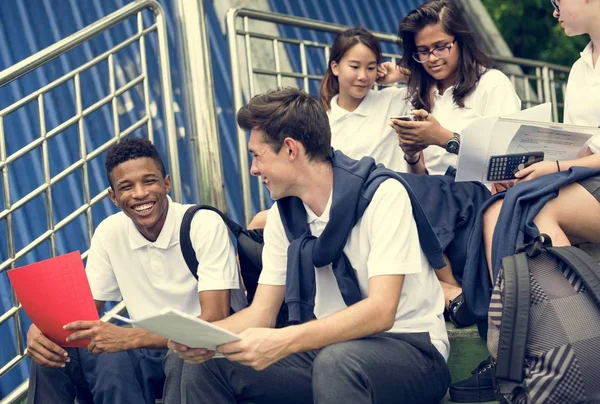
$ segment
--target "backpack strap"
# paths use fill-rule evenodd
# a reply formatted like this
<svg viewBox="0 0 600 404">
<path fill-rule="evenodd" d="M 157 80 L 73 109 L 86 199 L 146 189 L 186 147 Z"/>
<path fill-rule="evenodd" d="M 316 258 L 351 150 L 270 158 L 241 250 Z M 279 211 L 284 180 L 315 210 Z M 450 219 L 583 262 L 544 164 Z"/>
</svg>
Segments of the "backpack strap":
<svg viewBox="0 0 600 404">
<path fill-rule="evenodd" d="M 594 259 L 582 250 L 576 247 L 568 246 L 570 247 L 552 247 L 547 249 L 551 255 L 558 258 L 568 264 L 579 276 L 591 294 L 597 305 L 600 307 L 600 267 Z"/>
<path fill-rule="evenodd" d="M 238 238 L 243 229 L 242 227 L 230 219 L 222 212 L 216 208 L 209 205 L 194 205 L 187 209 L 182 220 L 180 231 L 180 248 L 185 261 L 190 271 L 195 278 L 198 279 L 197 270 L 199 264 L 197 260 L 195 251 L 192 245 L 190 234 L 191 228 L 191 223 L 194 216 L 197 211 L 202 209 L 211 210 L 219 215 L 236 238 Z"/>
<path fill-rule="evenodd" d="M 503 258 L 502 263 L 504 274 L 504 298 L 502 320 L 500 331 L 496 369 L 496 378 L 502 381 L 501 388 L 505 387 L 509 390 L 500 393 L 511 393 L 516 386 L 520 385 L 524 378 L 524 365 L 529 321 L 530 299 L 530 276 L 527 253 L 520 253 Z"/>
</svg>

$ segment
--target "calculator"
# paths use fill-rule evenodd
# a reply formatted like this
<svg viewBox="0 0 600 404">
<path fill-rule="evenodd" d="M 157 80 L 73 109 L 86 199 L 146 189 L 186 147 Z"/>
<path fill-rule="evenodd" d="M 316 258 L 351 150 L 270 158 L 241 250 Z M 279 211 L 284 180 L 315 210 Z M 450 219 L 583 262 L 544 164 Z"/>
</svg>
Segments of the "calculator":
<svg viewBox="0 0 600 404">
<path fill-rule="evenodd" d="M 487 176 L 487 182 L 513 180 L 515 179 L 514 174 L 519 171 L 537 162 L 543 161 L 544 157 L 544 152 L 541 151 L 537 152 L 532 152 L 513 154 L 491 156 L 490 158 Z"/>
</svg>

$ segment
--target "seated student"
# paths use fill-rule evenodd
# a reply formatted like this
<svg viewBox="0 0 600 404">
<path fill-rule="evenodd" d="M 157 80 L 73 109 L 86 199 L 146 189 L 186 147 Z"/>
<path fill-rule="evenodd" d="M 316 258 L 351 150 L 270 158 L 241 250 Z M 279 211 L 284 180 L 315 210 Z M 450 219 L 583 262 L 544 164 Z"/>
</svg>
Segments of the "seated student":
<svg viewBox="0 0 600 404">
<path fill-rule="evenodd" d="M 412 192 L 396 173 L 376 165 L 370 156 L 357 161 L 331 149 L 329 124 L 324 110 L 317 100 L 298 89 L 286 88 L 255 96 L 236 116 L 240 127 L 251 132 L 249 145 L 253 158 L 251 173 L 262 177 L 276 203 L 270 210 L 264 235 L 263 268 L 257 292 L 251 306 L 216 324 L 241 335 L 241 340 L 217 348 L 228 360 L 209 360 L 215 353 L 168 343 L 187 363 L 183 366 L 182 387 L 184 402 L 205 403 L 367 403 L 437 403 L 445 394 L 450 378 L 446 363 L 449 347 L 443 316 L 443 294 L 432 267 L 444 264 L 439 243 Z M 272 330 L 278 310 L 284 300 L 288 303 L 290 326 Z"/>
<path fill-rule="evenodd" d="M 472 254 L 468 256 L 465 271 L 468 275 L 464 281 L 465 297 L 476 315 L 480 318 L 486 317 L 492 288 L 504 257 L 513 254 L 516 246 L 541 233 L 549 235 L 554 246 L 564 246 L 585 242 L 600 243 L 600 158 L 600 137 L 595 137 L 584 156 L 570 161 L 544 161 L 530 166 L 516 173 L 518 184 L 507 191 L 494 195 L 484 213 L 475 225 L 474 234 L 468 249 Z M 563 1 L 552 1 L 555 16 L 568 36 L 589 34 L 591 41 L 574 65 L 570 73 L 565 96 L 564 122 L 577 125 L 596 126 L 600 124 L 600 76 L 597 64 L 600 53 L 600 0 L 591 0 L 583 2 Z M 478 379 L 471 378 L 451 386 L 450 391 L 451 398 L 455 391 L 474 391 L 476 386 L 481 391 L 493 392 L 494 365 L 489 359 L 480 365 L 476 375 Z M 478 236 L 483 233 L 483 240 Z"/>
<path fill-rule="evenodd" d="M 229 238 L 228 229 L 217 214 L 204 210 L 196 213 L 191 226 L 191 238 L 199 261 L 198 282 L 191 274 L 180 251 L 179 232 L 186 206 L 171 201 L 167 194 L 170 190 L 171 180 L 155 147 L 146 139 L 133 138 L 124 140 L 108 149 L 106 164 L 110 199 L 122 211 L 105 219 L 97 228 L 93 237 L 86 266 L 86 272 L 97 309 L 101 311 L 106 301 L 124 300 L 130 317 L 134 319 L 154 314 L 166 307 L 171 307 L 212 322 L 229 316 L 231 306 L 235 309 L 242 308 L 245 297 L 241 289 L 234 250 Z M 92 339 L 87 348 L 62 348 L 44 336 L 34 324 L 27 334 L 27 350 L 32 362 L 27 403 L 73 403 L 76 397 L 79 403 L 154 403 L 165 380 L 162 363 L 166 353 L 167 339 L 139 328 L 125 328 L 100 321 L 76 321 L 65 327 L 75 331 L 68 339 L 72 341 L 84 338 Z M 175 379 L 165 387 L 179 393 L 179 378 Z M 165 363 L 166 368 L 183 365 L 175 355 L 172 360 Z"/>
<path fill-rule="evenodd" d="M 591 40 L 571 69 L 565 93 L 564 123 L 588 126 L 600 126 L 600 76 L 597 64 L 600 53 L 600 27 L 597 22 L 600 17 L 600 0 L 594 0 L 583 3 L 553 1 L 554 11 L 553 16 L 559 20 L 567 36 L 588 34 Z M 556 197 L 546 204 L 533 221 L 541 232 L 550 235 L 554 245 L 561 246 L 585 242 L 600 243 L 600 177 L 592 176 L 577 181 L 560 189 Z M 600 140 L 600 136 L 596 136 L 582 157 L 568 161 L 544 161 L 530 166 L 515 174 L 519 183 L 562 171 L 569 171 L 571 167 L 585 167 L 600 169 Z M 502 204 L 500 199 L 488 209 L 484 217 L 484 240 L 490 275 L 494 279 L 496 264 L 492 262 L 492 239 Z"/>
<path fill-rule="evenodd" d="M 470 29 L 464 17 L 453 2 L 448 0 L 430 0 L 412 11 L 400 22 L 399 30 L 403 57 L 400 61 L 401 69 L 388 62 L 382 66 L 387 75 L 381 82 L 389 84 L 404 79 L 406 70 L 410 71 L 407 83 L 408 97 L 414 109 L 413 114 L 417 120 L 408 122 L 394 119 L 391 124 L 398 134 L 400 146 L 404 151 L 409 170 L 414 173 L 445 174 L 449 166 L 456 167 L 461 131 L 474 120 L 481 117 L 514 113 L 521 109 L 521 103 L 510 80 L 501 71 L 489 68 L 489 62 Z"/>
<path fill-rule="evenodd" d="M 390 87 L 380 91 L 372 90 L 377 78 L 377 66 L 382 58 L 380 43 L 373 34 L 363 28 L 350 28 L 337 35 L 331 48 L 328 66 L 320 87 L 320 99 L 327 111 L 331 132 L 331 146 L 356 160 L 368 155 L 394 171 L 406 171 L 404 154 L 398 145 L 396 132 L 387 125 L 390 116 L 406 114 L 406 90 Z M 481 184 L 467 183 L 455 183 L 450 177 L 434 176 L 424 177 L 411 174 L 401 174 L 417 196 L 438 235 L 451 266 L 435 271 L 444 291 L 445 303 L 455 323 L 465 325 L 472 323 L 471 317 L 462 302 L 460 281 L 464 264 L 466 242 L 472 221 L 479 207 L 490 195 Z M 267 217 L 267 210 L 255 216 L 248 227 L 263 228 Z"/>
<path fill-rule="evenodd" d="M 395 171 L 406 171 L 406 155 L 398 145 L 398 135 L 388 124 L 390 116 L 406 115 L 408 111 L 406 88 L 389 87 L 379 91 L 371 90 L 378 78 L 387 76 L 387 68 L 375 69 L 382 59 L 381 47 L 377 38 L 367 30 L 360 28 L 351 28 L 337 35 L 331 49 L 329 63 L 320 87 L 320 98 L 327 111 L 332 135 L 331 145 L 355 160 L 367 156 Z M 446 267 L 435 272 L 443 288 L 446 306 L 455 324 L 463 326 L 473 324 L 465 305 L 461 310 L 463 300 L 461 285 L 467 235 L 462 236 L 456 229 L 462 227 L 466 234 L 470 228 L 469 216 L 475 216 L 478 207 L 488 198 L 488 192 L 472 183 L 455 183 L 447 178 L 420 177 L 416 178 L 408 174 L 402 174 L 417 195 L 440 238 L 449 263 Z M 395 77 L 402 75 L 400 67 L 392 65 Z M 251 225 L 258 225 L 256 218 Z"/>
<path fill-rule="evenodd" d="M 398 145 L 396 132 L 388 125 L 390 117 L 409 114 L 408 105 L 406 98 L 406 88 L 388 87 L 377 91 L 373 89 L 378 77 L 378 66 L 382 60 L 382 53 L 380 41 L 368 30 L 354 26 L 337 35 L 330 49 L 328 65 L 320 85 L 320 99 L 327 112 L 331 129 L 331 146 L 356 160 L 366 156 L 373 157 L 376 161 L 397 172 L 407 172 L 403 151 Z"/>
</svg>

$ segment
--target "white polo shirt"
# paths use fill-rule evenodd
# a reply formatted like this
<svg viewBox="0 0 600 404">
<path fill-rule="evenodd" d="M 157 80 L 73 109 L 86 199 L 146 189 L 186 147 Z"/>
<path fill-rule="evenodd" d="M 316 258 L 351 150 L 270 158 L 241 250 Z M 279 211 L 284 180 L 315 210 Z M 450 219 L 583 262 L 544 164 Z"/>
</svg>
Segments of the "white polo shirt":
<svg viewBox="0 0 600 404">
<path fill-rule="evenodd" d="M 569 124 L 600 127 L 600 68 L 594 68 L 592 53 L 593 49 L 591 41 L 580 54 L 582 56 L 574 63 L 569 75 L 565 96 L 565 101 L 563 122 Z M 600 152 L 600 136 L 595 136 L 590 145 L 590 149 L 595 153 Z"/>
<path fill-rule="evenodd" d="M 131 220 L 122 211 L 110 216 L 99 224 L 92 239 L 90 250 L 86 265 L 86 272 L 94 300 L 115 301 L 124 300 L 130 317 L 136 319 L 155 314 L 167 306 L 195 316 L 201 314 L 198 292 L 209 290 L 222 290 L 231 289 L 231 305 L 236 310 L 244 306 L 245 295 L 241 287 L 235 252 L 226 226 L 220 217 L 212 211 L 202 210 L 196 213 L 192 221 L 190 235 L 199 264 L 197 281 L 189 271 L 180 249 L 179 232 L 184 213 L 190 205 L 175 203 L 169 198 L 169 207 L 164 226 L 156 241 L 152 242 L 141 235 Z"/>
<path fill-rule="evenodd" d="M 394 326 L 388 331 L 399 333 L 429 332 L 433 344 L 447 360 L 449 352 L 449 344 L 443 316 L 444 300 L 441 286 L 421 249 L 408 193 L 398 181 L 389 178 L 381 184 L 359 222 L 355 225 L 343 250 L 355 270 L 363 299 L 369 295 L 369 278 L 382 275 L 405 275 Z M 258 283 L 269 285 L 285 285 L 286 279 L 288 242 L 276 202 L 269 211 L 264 236 L 263 269 Z M 315 315 L 320 318 L 333 314 L 347 307 L 344 302 L 330 265 L 316 269 L 316 298 Z M 305 204 L 310 231 L 316 237 L 320 236 L 329 220 L 332 199 L 331 194 L 324 213 L 319 217 Z"/>
<path fill-rule="evenodd" d="M 376 161 L 397 172 L 406 172 L 407 170 L 404 154 L 398 144 L 397 134 L 388 124 L 392 116 L 407 115 L 409 111 L 405 88 L 389 87 L 379 91 L 370 90 L 356 109 L 351 113 L 338 105 L 338 95 L 333 97 L 328 114 L 332 135 L 331 145 L 350 157 L 358 160 L 365 156 L 373 157 Z"/>
<path fill-rule="evenodd" d="M 434 105 L 431 113 L 439 122 L 441 126 L 453 132 L 459 133 L 475 119 L 486 116 L 499 116 L 514 113 L 521 110 L 521 103 L 513 85 L 506 75 L 498 70 L 491 69 L 482 75 L 474 91 L 464 99 L 464 109 L 454 104 L 453 96 L 454 86 L 450 87 L 442 94 L 436 89 L 434 93 Z M 437 146 L 430 146 L 424 150 L 425 163 L 430 174 L 434 175 L 438 174 L 443 175 L 449 166 L 457 167 L 457 155 L 449 153 L 444 148 Z"/>
</svg>

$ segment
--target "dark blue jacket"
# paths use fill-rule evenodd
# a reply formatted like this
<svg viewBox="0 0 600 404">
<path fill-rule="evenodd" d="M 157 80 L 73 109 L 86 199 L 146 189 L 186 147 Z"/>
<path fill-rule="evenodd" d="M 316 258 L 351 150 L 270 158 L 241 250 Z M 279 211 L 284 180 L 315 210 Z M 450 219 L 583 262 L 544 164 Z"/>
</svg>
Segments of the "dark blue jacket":
<svg viewBox="0 0 600 404">
<path fill-rule="evenodd" d="M 461 283 L 467 256 L 467 244 L 478 213 L 490 196 L 489 190 L 480 182 L 455 182 L 453 177 L 448 175 L 427 175 L 398 173 L 411 188 L 432 225 L 451 264 L 454 277 Z"/>
<path fill-rule="evenodd" d="M 551 174 L 533 180 L 520 183 L 506 191 L 495 195 L 487 202 L 478 214 L 467 248 L 468 255 L 463 277 L 463 293 L 468 306 L 476 317 L 481 320 L 486 319 L 493 286 L 490 280 L 482 236 L 483 232 L 483 212 L 496 201 L 503 198 L 504 202 L 494 232 L 492 246 L 492 254 L 493 274 L 495 279 L 500 268 L 502 258 L 514 254 L 516 247 L 529 242 L 540 233 L 533 221 L 534 219 L 548 201 L 558 196 L 559 189 L 574 182 L 600 174 L 600 170 L 583 167 L 574 167 L 567 171 Z"/>
<path fill-rule="evenodd" d="M 417 227 L 420 244 L 432 267 L 441 268 L 445 265 L 439 240 L 408 183 L 398 174 L 378 164 L 370 157 L 365 157 L 359 161 L 353 160 L 337 150 L 332 156 L 333 174 L 333 187 L 332 202 L 329 221 L 319 239 L 312 236 L 307 222 L 306 211 L 301 200 L 296 197 L 286 197 L 278 200 L 278 208 L 286 234 L 290 242 L 288 249 L 285 299 L 288 309 L 289 323 L 302 323 L 313 318 L 316 290 L 315 269 L 331 263 L 335 277 L 345 303 L 350 306 L 362 299 L 355 272 L 343 251 L 344 246 L 353 228 L 363 215 L 379 185 L 384 181 L 391 178 L 396 179 L 404 185 L 408 193 Z"/>
</svg>

